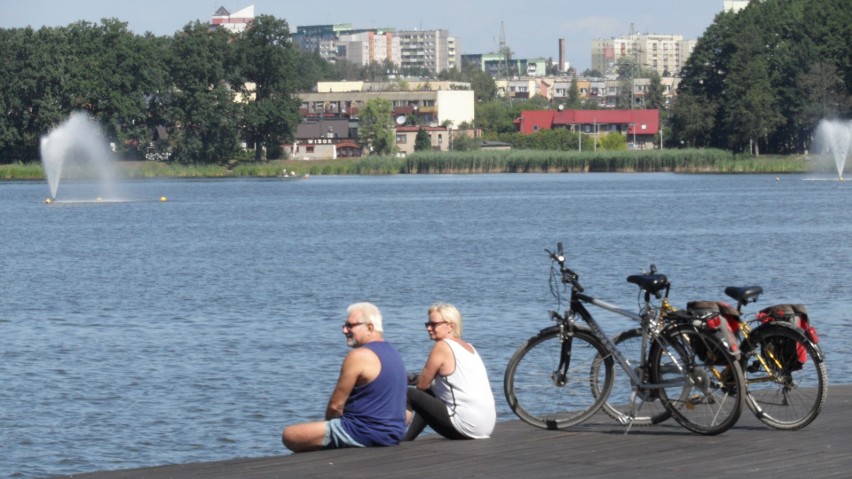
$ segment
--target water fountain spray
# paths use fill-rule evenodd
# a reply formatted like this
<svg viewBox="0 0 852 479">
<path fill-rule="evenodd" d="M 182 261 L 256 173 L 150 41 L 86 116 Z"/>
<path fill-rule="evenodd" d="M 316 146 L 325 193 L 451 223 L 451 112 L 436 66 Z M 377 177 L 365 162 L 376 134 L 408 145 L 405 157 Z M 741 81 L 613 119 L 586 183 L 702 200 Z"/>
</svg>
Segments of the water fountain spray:
<svg viewBox="0 0 852 479">
<path fill-rule="evenodd" d="M 80 112 L 73 112 L 67 120 L 41 139 L 40 145 L 41 161 L 49 184 L 51 196 L 47 202 L 55 201 L 61 178 L 69 178 L 90 179 L 98 181 L 98 187 L 95 195 L 98 200 L 110 201 L 116 199 L 115 184 L 117 178 L 112 151 L 101 129 L 87 114 Z"/>
<path fill-rule="evenodd" d="M 846 120 L 821 120 L 816 131 L 815 142 L 818 152 L 829 154 L 833 158 L 839 180 L 843 181 L 843 174 L 846 161 L 852 149 L 852 121 Z"/>
</svg>

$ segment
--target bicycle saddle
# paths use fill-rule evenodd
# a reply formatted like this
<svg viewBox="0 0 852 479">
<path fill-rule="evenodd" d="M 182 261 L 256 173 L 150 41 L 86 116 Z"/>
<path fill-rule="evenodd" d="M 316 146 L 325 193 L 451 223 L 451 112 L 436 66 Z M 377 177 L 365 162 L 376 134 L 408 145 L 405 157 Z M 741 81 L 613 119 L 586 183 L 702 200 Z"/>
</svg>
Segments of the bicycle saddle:
<svg viewBox="0 0 852 479">
<path fill-rule="evenodd" d="M 662 274 L 646 274 L 644 275 L 631 275 L 627 277 L 627 281 L 638 286 L 642 289 L 651 293 L 655 293 L 660 291 L 667 287 L 669 283 L 666 276 Z"/>
<path fill-rule="evenodd" d="M 736 287 L 732 286 L 725 289 L 725 294 L 741 303 L 745 303 L 751 300 L 756 300 L 757 298 L 763 291 L 762 287 L 758 286 Z"/>
</svg>

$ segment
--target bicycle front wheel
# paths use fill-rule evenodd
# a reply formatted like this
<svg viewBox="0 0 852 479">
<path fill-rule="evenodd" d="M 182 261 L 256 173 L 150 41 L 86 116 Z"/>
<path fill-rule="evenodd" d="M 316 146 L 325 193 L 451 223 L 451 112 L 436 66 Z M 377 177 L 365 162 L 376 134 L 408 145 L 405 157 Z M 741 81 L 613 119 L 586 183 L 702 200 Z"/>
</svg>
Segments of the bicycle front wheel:
<svg viewBox="0 0 852 479">
<path fill-rule="evenodd" d="M 674 325 L 665 330 L 651 349 L 650 358 L 652 383 L 659 385 L 659 399 L 679 424 L 694 432 L 705 435 L 716 435 L 726 431 L 735 425 L 740 416 L 744 400 L 745 384 L 742 371 L 736 359 L 726 352 L 726 347 L 713 336 L 697 330 L 690 325 Z"/>
<path fill-rule="evenodd" d="M 647 389 L 634 391 L 635 386 L 619 365 L 614 365 L 614 379 L 611 391 L 602 407 L 605 412 L 620 424 L 636 426 L 647 426 L 660 423 L 670 418 L 671 414 L 658 399 L 657 391 Z M 631 329 L 618 334 L 613 341 L 633 370 L 641 378 L 646 374 L 640 368 L 643 354 L 642 347 L 643 329 Z M 598 377 L 593 365 L 593 372 L 592 377 Z M 645 377 L 646 383 L 649 378 Z"/>
<path fill-rule="evenodd" d="M 743 364 L 748 390 L 747 405 L 760 421 L 773 428 L 783 430 L 798 430 L 810 424 L 819 414 L 826 399 L 828 386 L 826 368 L 821 352 L 806 336 L 801 330 L 779 325 L 770 324 L 756 328 L 743 344 Z"/>
<path fill-rule="evenodd" d="M 530 339 L 518 349 L 508 364 L 504 378 L 504 392 L 510 407 L 519 418 L 530 425 L 546 429 L 563 429 L 585 421 L 600 409 L 611 389 L 613 376 L 613 362 L 601 343 L 589 332 L 577 330 L 570 336 L 560 333 L 557 328 L 551 328 Z"/>
</svg>

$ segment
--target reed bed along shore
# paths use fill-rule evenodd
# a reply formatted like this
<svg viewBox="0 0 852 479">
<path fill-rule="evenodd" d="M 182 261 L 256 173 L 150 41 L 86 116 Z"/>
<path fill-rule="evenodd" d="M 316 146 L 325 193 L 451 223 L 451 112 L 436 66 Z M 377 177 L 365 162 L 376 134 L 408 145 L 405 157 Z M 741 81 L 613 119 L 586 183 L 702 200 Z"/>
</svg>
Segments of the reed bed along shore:
<svg viewBox="0 0 852 479">
<path fill-rule="evenodd" d="M 232 166 L 218 165 L 186 165 L 147 161 L 141 162 L 117 162 L 123 178 L 164 178 L 272 177 L 283 176 L 285 171 L 291 175 L 384 175 L 409 174 L 547 173 L 634 172 L 717 173 L 801 173 L 820 169 L 815 167 L 816 162 L 805 156 L 780 156 L 768 155 L 757 157 L 737 155 L 721 150 L 697 149 L 674 149 L 668 150 L 579 152 L 525 150 L 448 152 L 420 152 L 404 157 L 367 157 L 346 159 L 305 161 L 297 160 L 277 160 L 260 163 L 238 163 Z M 44 172 L 39 162 L 0 165 L 0 180 L 44 180 Z"/>
</svg>

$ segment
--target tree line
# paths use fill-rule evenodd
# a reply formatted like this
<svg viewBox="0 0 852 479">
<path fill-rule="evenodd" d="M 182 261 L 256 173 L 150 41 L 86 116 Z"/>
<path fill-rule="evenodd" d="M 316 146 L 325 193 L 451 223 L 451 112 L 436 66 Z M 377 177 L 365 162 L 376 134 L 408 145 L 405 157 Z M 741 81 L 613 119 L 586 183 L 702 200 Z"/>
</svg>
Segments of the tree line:
<svg viewBox="0 0 852 479">
<path fill-rule="evenodd" d="M 79 22 L 63 27 L 0 29 L 0 108 L 0 163 L 37 160 L 40 137 L 65 120 L 72 111 L 85 111 L 98 121 L 124 158 L 141 158 L 152 148 L 167 148 L 173 161 L 186 164 L 223 163 L 236 158 L 275 158 L 281 156 L 280 145 L 291 140 L 299 120 L 297 92 L 312 90 L 319 80 L 386 80 L 389 71 L 397 77 L 404 73 L 387 64 L 353 65 L 341 60 L 332 65 L 313 53 L 301 51 L 292 44 L 287 21 L 261 14 L 245 32 L 211 31 L 207 23 L 191 22 L 172 36 L 135 35 L 118 19 L 103 19 L 99 24 Z M 709 147 L 751 152 L 794 153 L 809 149 L 813 129 L 822 118 L 852 118 L 852 51 L 847 44 L 852 35 L 852 13 L 847 0 L 769 0 L 752 3 L 740 13 L 720 13 L 702 36 L 685 66 L 675 102 L 669 109 L 664 103 L 659 80 L 653 78 L 643 107 L 660 107 L 666 142 L 671 147 Z M 470 81 L 476 97 L 475 124 L 487 139 L 508 140 L 520 147 L 572 149 L 575 142 L 559 135 L 542 135 L 532 143 L 516 137 L 514 121 L 523 109 L 553 108 L 550 102 L 538 96 L 523 102 L 498 99 L 494 80 L 479 69 L 468 65 L 438 74 L 437 79 Z M 364 123 L 365 140 L 375 140 L 374 151 L 383 151 L 378 142 L 392 143 L 381 104 Z M 568 108 L 585 108 L 574 80 L 567 98 L 558 100 Z M 635 65 L 619 65 L 620 79 L 633 78 Z M 619 98 L 620 107 L 630 107 L 630 98 Z M 168 139 L 155 135 L 159 129 L 168 133 Z"/>
<path fill-rule="evenodd" d="M 814 129 L 822 118 L 852 118 L 852 49 L 848 48 L 852 34 L 852 10 L 848 0 L 767 0 L 761 2 L 753 1 L 740 13 L 720 13 L 698 41 L 682 72 L 682 78 L 669 120 L 671 134 L 666 136 L 673 146 L 715 147 L 741 152 L 799 153 L 809 149 Z"/>
<path fill-rule="evenodd" d="M 244 144 L 255 158 L 280 153 L 280 143 L 291 140 L 299 119 L 299 103 L 294 93 L 312 88 L 319 79 L 334 78 L 337 72 L 318 56 L 300 51 L 291 44 L 288 23 L 272 16 L 256 16 L 252 28 L 236 35 L 223 29 L 211 31 L 207 23 L 192 22 L 172 36 L 136 35 L 129 31 L 126 23 L 107 18 L 98 24 L 80 21 L 63 27 L 0 29 L 0 81 L 4 87 L 0 91 L 0 164 L 38 159 L 39 138 L 66 119 L 72 111 L 84 111 L 97 120 L 124 158 L 141 158 L 154 145 L 166 143 L 173 160 L 185 164 L 220 163 L 241 156 Z M 168 133 L 168 138 L 154 136 L 158 126 Z"/>
</svg>

